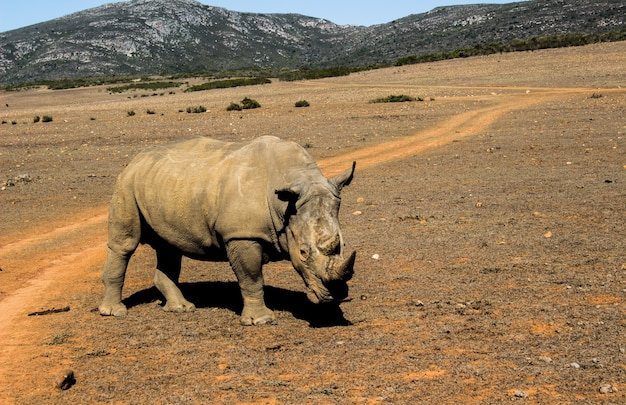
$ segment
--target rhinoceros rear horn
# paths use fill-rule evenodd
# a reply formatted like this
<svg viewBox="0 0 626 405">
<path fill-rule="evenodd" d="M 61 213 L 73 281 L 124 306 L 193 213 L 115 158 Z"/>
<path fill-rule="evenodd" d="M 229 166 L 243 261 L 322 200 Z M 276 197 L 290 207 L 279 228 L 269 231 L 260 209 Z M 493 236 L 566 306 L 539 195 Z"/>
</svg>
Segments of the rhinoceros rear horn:
<svg viewBox="0 0 626 405">
<path fill-rule="evenodd" d="M 329 179 L 333 183 L 337 186 L 340 191 L 344 186 L 349 185 L 353 178 L 356 162 L 354 161 L 351 168 Z"/>
<path fill-rule="evenodd" d="M 337 280 L 347 281 L 351 279 L 354 272 L 354 266 L 356 255 L 356 251 L 353 251 L 351 255 L 341 263 L 337 265 L 337 267 L 331 270 L 334 274 L 330 275 L 332 279 Z"/>
</svg>

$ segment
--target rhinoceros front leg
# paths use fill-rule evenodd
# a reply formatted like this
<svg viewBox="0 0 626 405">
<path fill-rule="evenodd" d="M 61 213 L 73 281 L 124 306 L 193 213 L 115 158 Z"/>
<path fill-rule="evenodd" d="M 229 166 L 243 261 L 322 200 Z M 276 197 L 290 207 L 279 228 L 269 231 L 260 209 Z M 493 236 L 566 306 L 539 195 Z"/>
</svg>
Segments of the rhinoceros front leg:
<svg viewBox="0 0 626 405">
<path fill-rule="evenodd" d="M 157 260 L 157 267 L 153 282 L 157 289 L 162 293 L 166 300 L 163 310 L 170 312 L 193 312 L 196 308 L 194 304 L 185 299 L 178 285 L 178 280 L 181 270 L 181 263 L 182 257 L 181 253 L 170 249 L 160 248 L 156 250 Z"/>
<path fill-rule="evenodd" d="M 237 277 L 241 291 L 244 305 L 241 316 L 240 321 L 243 325 L 257 325 L 275 322 L 275 316 L 273 312 L 266 307 L 264 300 L 264 283 L 262 271 L 262 247 L 258 242 L 246 240 L 234 240 L 227 243 L 227 253 L 231 266 Z"/>
</svg>

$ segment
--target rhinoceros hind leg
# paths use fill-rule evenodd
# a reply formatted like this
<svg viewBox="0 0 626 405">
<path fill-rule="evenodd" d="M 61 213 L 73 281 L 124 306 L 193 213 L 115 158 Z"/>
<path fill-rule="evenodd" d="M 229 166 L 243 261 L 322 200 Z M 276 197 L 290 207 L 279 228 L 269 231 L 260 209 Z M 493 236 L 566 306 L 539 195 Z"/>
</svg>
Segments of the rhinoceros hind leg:
<svg viewBox="0 0 626 405">
<path fill-rule="evenodd" d="M 157 267 L 154 278 L 154 284 L 158 290 L 162 293 L 166 300 L 166 304 L 162 307 L 165 311 L 182 313 L 183 312 L 193 312 L 196 308 L 194 304 L 186 300 L 177 284 L 181 269 L 181 265 L 182 255 L 178 252 L 168 249 L 157 249 Z"/>
<path fill-rule="evenodd" d="M 117 254 L 109 247 L 102 277 L 103 282 L 105 286 L 105 295 L 102 303 L 99 307 L 100 315 L 107 316 L 125 317 L 127 313 L 127 309 L 121 300 L 122 292 L 128 260 L 127 256 Z"/>
</svg>

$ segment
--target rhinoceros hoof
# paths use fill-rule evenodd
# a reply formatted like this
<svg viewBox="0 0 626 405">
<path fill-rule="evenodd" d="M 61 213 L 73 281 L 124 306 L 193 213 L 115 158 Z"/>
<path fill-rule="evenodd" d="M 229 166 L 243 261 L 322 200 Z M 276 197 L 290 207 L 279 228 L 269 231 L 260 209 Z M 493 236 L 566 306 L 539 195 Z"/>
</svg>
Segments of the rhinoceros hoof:
<svg viewBox="0 0 626 405">
<path fill-rule="evenodd" d="M 186 312 L 193 312 L 197 309 L 196 308 L 194 304 L 187 301 L 180 303 L 166 303 L 163 308 L 164 311 L 171 312 L 181 313 Z"/>
<path fill-rule="evenodd" d="M 100 314 L 104 316 L 113 316 L 121 318 L 125 317 L 127 314 L 127 309 L 125 305 L 121 303 L 112 305 L 103 303 L 99 308 Z"/>
<path fill-rule="evenodd" d="M 276 321 L 274 313 L 268 309 L 266 313 L 259 315 L 255 316 L 250 314 L 243 313 L 240 320 L 240 324 L 247 326 L 258 325 L 271 324 L 275 324 Z"/>
</svg>

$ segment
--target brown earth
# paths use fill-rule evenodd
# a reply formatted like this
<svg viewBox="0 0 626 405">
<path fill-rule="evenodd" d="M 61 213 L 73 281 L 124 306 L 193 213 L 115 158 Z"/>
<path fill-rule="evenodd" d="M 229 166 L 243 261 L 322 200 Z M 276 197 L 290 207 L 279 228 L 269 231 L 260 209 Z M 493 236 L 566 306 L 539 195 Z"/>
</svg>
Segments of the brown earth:
<svg viewBox="0 0 626 405">
<path fill-rule="evenodd" d="M 200 92 L 139 96 L 143 93 L 108 94 L 106 88 L 0 93 L 0 185 L 1 231 L 0 248 L 0 403 L 34 404 L 47 403 L 234 403 L 364 403 L 626 403 L 626 138 L 626 42 L 527 53 L 508 54 L 378 70 L 332 79 Z M 202 135 L 226 140 L 245 140 L 268 134 L 294 140 L 307 147 L 328 175 L 357 162 L 356 180 L 344 192 L 341 220 L 348 245 L 359 252 L 349 300 L 337 311 L 307 303 L 300 279 L 287 262 L 266 266 L 267 304 L 277 312 L 277 325 L 244 328 L 237 323 L 241 302 L 234 276 L 226 264 L 183 262 L 182 289 L 199 310 L 188 314 L 168 314 L 159 309 L 160 295 L 150 286 L 156 259 L 149 247 L 141 247 L 130 262 L 124 295 L 130 314 L 123 320 L 99 316 L 96 309 L 103 293 L 100 277 L 106 246 L 106 207 L 117 174 L 142 147 Z M 423 102 L 371 105 L 367 100 L 401 93 L 425 98 Z M 225 106 L 246 96 L 259 100 L 262 109 L 226 113 Z M 63 392 L 52 384 L 66 368 L 74 371 L 77 383 Z M 178 111 L 200 104 L 210 110 L 200 115 Z M 54 117 L 51 123 L 32 122 L 35 115 Z M 301 98 L 311 102 L 309 109 L 292 107 Z"/>
</svg>

